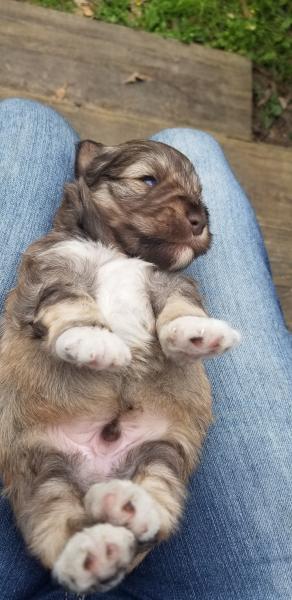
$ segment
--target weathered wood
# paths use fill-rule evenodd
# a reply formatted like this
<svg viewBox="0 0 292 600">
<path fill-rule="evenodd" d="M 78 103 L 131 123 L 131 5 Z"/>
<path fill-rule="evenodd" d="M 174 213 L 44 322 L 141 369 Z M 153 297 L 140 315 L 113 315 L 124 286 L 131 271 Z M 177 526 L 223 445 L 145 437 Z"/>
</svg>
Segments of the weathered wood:
<svg viewBox="0 0 292 600">
<path fill-rule="evenodd" d="M 271 263 L 274 278 L 288 325 L 292 330 L 292 167 L 292 151 L 285 148 L 230 139 L 222 135 L 214 134 L 222 145 L 236 175 L 246 190 L 251 200 L 262 228 Z M 82 138 L 92 138 L 108 144 L 114 144 L 132 138 L 147 137 L 164 127 L 172 126 L 171 122 L 152 119 L 145 120 L 134 118 L 117 113 L 86 106 L 80 109 L 65 102 L 51 102 L 51 105 L 64 115 L 71 122 Z M 0 98 L 18 95 L 15 90 L 0 88 Z M 46 98 L 38 97 L 39 101 L 46 101 Z"/>
<path fill-rule="evenodd" d="M 1 85 L 46 96 L 53 96 L 57 88 L 67 85 L 67 98 L 73 104 L 91 103 L 100 108 L 116 110 L 120 113 L 143 119 L 152 118 L 171 121 L 174 125 L 188 125 L 206 128 L 249 140 L 251 129 L 251 65 L 246 58 L 196 45 L 187 46 L 173 40 L 164 40 L 155 35 L 119 26 L 92 21 L 76 16 L 43 9 L 11 0 L 0 0 L 0 77 Z M 135 72 L 148 76 L 149 80 L 140 83 L 126 84 L 125 80 Z"/>
</svg>

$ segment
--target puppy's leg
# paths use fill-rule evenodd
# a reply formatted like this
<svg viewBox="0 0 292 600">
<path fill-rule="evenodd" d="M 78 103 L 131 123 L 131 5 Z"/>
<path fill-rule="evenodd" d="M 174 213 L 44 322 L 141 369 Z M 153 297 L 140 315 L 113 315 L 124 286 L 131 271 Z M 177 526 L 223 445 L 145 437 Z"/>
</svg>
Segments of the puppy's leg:
<svg viewBox="0 0 292 600">
<path fill-rule="evenodd" d="M 156 330 L 163 351 L 166 356 L 175 360 L 183 362 L 187 359 L 202 358 L 221 353 L 237 344 L 240 340 L 240 334 L 229 326 L 226 322 L 208 317 L 204 309 L 194 281 L 182 276 L 156 271 L 149 283 L 153 309 L 156 319 Z"/>
<path fill-rule="evenodd" d="M 166 356 L 175 360 L 180 360 L 209 357 L 222 353 L 238 344 L 240 340 L 240 334 L 232 328 L 224 321 L 208 317 L 204 310 L 197 302 L 195 297 L 192 303 L 189 298 L 184 297 L 183 293 L 176 292 L 167 299 L 164 306 L 161 311 L 157 316 L 156 325 L 157 334 L 163 351 Z"/>
<path fill-rule="evenodd" d="M 67 540 L 72 534 L 82 528 L 87 522 L 82 502 L 82 492 L 73 473 L 78 465 L 78 457 L 67 457 L 62 453 L 41 444 L 21 444 L 14 453 L 15 459 L 9 459 L 9 465 L 4 470 L 4 481 L 7 485 L 6 492 L 12 504 L 18 524 L 27 543 L 34 555 L 38 557 L 46 567 L 51 568 Z"/>
<path fill-rule="evenodd" d="M 53 570 L 54 575 L 60 583 L 76 592 L 83 593 L 94 590 L 106 591 L 120 582 L 127 570 L 135 554 L 136 542 L 134 534 L 124 527 L 115 527 L 106 523 L 98 524 L 85 513 L 83 502 L 84 493 L 77 484 L 77 457 L 66 457 L 66 455 L 38 446 L 24 450 L 20 468 L 14 468 L 8 491 L 17 520 L 28 547 L 44 566 Z"/>
<path fill-rule="evenodd" d="M 168 538 L 176 529 L 184 506 L 185 490 L 185 484 L 188 469 L 182 448 L 170 442 L 162 441 L 155 442 L 147 442 L 129 453 L 124 467 L 117 475 L 128 479 L 115 479 L 109 482 L 94 485 L 90 488 L 85 497 L 85 506 L 90 516 L 97 520 L 101 519 L 113 524 L 125 526 L 133 532 L 139 543 L 139 555 L 131 565 L 131 569 L 141 561 L 145 554 L 145 547 L 147 551 L 156 543 Z"/>
<path fill-rule="evenodd" d="M 43 338 L 43 344 L 52 352 L 63 360 L 81 366 L 85 366 L 100 370 L 126 366 L 131 361 L 131 352 L 127 345 L 116 335 L 103 326 L 96 303 L 90 297 L 82 296 L 39 308 L 34 326 L 44 333 Z"/>
</svg>

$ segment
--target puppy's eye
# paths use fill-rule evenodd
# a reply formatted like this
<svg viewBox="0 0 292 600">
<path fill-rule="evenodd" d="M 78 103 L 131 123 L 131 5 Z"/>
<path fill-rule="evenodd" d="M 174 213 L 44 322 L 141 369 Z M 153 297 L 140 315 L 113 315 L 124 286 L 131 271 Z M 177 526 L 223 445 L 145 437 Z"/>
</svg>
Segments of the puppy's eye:
<svg viewBox="0 0 292 600">
<path fill-rule="evenodd" d="M 158 183 L 155 177 L 149 176 L 145 176 L 140 179 L 149 186 L 152 187 L 156 185 Z"/>
</svg>

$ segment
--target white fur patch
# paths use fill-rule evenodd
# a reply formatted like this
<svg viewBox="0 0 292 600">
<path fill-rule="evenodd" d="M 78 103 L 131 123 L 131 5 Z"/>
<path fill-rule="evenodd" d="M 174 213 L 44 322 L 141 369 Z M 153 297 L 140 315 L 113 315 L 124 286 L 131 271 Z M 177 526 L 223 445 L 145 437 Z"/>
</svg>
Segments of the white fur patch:
<svg viewBox="0 0 292 600">
<path fill-rule="evenodd" d="M 194 256 L 194 251 L 189 247 L 182 247 L 181 249 L 177 251 L 177 256 L 175 261 L 171 263 L 171 269 L 169 270 L 178 270 L 182 269 L 188 265 L 193 260 Z"/>
<path fill-rule="evenodd" d="M 96 268 L 123 255 L 117 250 L 111 247 L 107 247 L 98 242 L 87 240 L 75 239 L 61 242 L 54 245 L 49 250 L 45 250 L 45 254 L 60 255 L 61 258 L 69 260 L 77 269 L 84 266 L 84 261 L 89 261 L 95 264 Z"/>
<path fill-rule="evenodd" d="M 240 341 L 241 337 L 239 332 L 231 328 L 226 322 L 219 320 L 206 317 L 188 316 L 180 317 L 163 326 L 160 331 L 159 336 L 160 342 L 163 350 L 166 355 L 176 357 L 202 358 L 220 354 L 237 345 Z"/>
<path fill-rule="evenodd" d="M 59 583 L 77 593 L 84 593 L 95 590 L 105 592 L 118 584 L 123 578 L 130 563 L 134 556 L 136 544 L 133 533 L 124 527 L 115 527 L 109 524 L 99 524 L 77 533 L 70 538 L 54 566 L 53 573 Z M 102 584 L 103 580 L 107 582 Z"/>
<path fill-rule="evenodd" d="M 147 273 L 152 265 L 140 259 L 127 257 L 113 248 L 104 246 L 98 242 L 79 240 L 69 240 L 56 245 L 45 253 L 52 254 L 56 258 L 69 260 L 75 272 L 82 273 L 87 263 L 91 263 L 92 268 L 95 269 L 97 281 L 96 288 L 96 300 L 101 313 L 109 328 L 115 333 L 130 347 L 146 350 L 148 344 L 151 340 L 155 331 L 155 321 L 147 290 Z"/>
<path fill-rule="evenodd" d="M 131 360 L 131 354 L 130 350 L 124 342 L 119 337 L 107 330 L 92 326 L 82 326 L 68 329 L 57 338 L 55 347 L 57 355 L 63 360 L 79 365 L 85 365 L 97 370 L 107 369 L 127 366 Z"/>
<path fill-rule="evenodd" d="M 145 350 L 147 349 L 147 345 L 152 339 L 155 329 L 155 322 L 147 288 L 147 272 L 153 267 L 140 259 L 122 257 L 118 257 L 117 259 L 101 266 L 98 271 L 97 288 L 97 300 L 98 306 L 106 322 L 115 333 L 130 347 Z"/>
<path fill-rule="evenodd" d="M 127 526 L 135 535 L 138 540 L 144 542 L 152 540 L 160 529 L 161 519 L 157 503 L 143 487 L 128 480 L 113 480 L 109 482 L 95 484 L 90 488 L 85 497 L 85 507 L 88 513 L 95 519 L 109 522 L 114 525 Z"/>
</svg>

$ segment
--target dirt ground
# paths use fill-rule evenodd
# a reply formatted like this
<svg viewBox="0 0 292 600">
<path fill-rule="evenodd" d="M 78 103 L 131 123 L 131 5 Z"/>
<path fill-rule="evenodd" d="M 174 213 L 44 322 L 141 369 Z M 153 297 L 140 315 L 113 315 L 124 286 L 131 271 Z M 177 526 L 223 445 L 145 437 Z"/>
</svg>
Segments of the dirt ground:
<svg viewBox="0 0 292 600">
<path fill-rule="evenodd" d="M 254 85 L 253 112 L 253 132 L 256 139 L 269 143 L 292 147 L 292 85 L 284 84 L 276 84 L 272 77 L 267 71 L 255 67 L 253 71 Z"/>
</svg>

